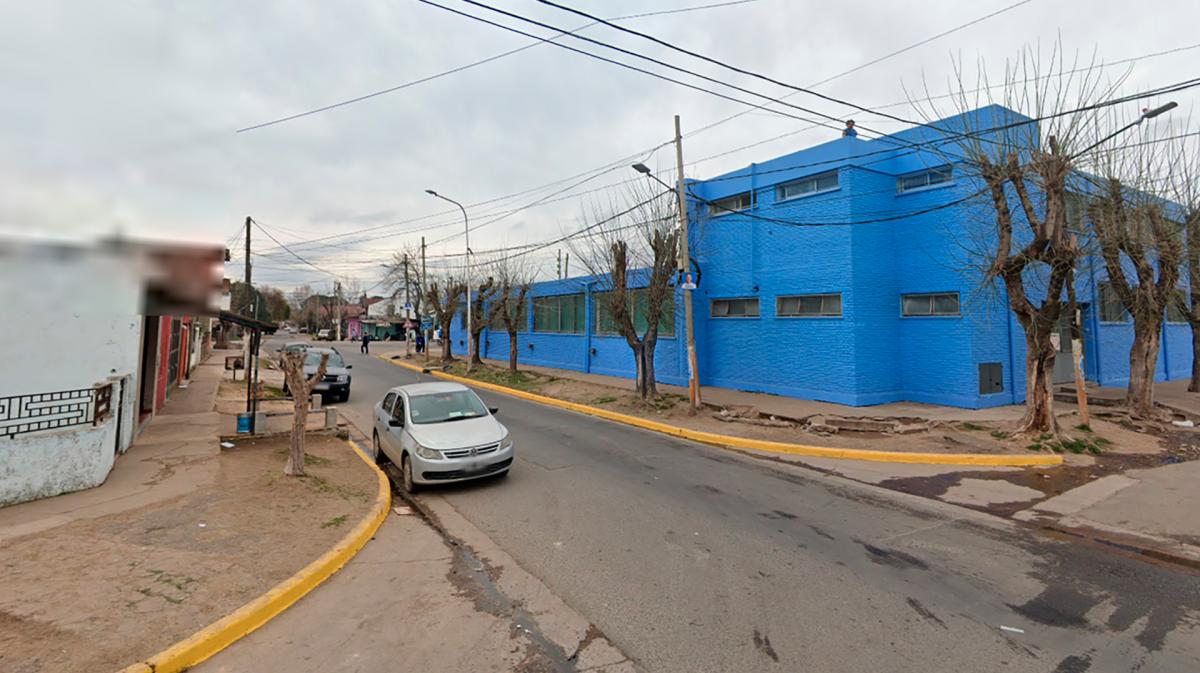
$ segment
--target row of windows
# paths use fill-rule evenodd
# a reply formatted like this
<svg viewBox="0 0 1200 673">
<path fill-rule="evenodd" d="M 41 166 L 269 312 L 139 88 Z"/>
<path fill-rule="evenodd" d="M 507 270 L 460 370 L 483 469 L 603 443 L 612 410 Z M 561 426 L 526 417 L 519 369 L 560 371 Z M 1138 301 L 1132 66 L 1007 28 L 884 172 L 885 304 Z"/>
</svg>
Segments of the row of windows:
<svg viewBox="0 0 1200 673">
<path fill-rule="evenodd" d="M 833 170 L 780 184 L 775 187 L 775 201 L 784 201 L 802 196 L 832 191 L 839 188 L 839 171 Z M 897 192 L 901 193 L 914 191 L 950 182 L 953 178 L 953 167 L 949 165 L 897 177 Z M 714 216 L 751 209 L 754 204 L 754 192 L 748 191 L 712 201 L 711 206 Z"/>
<path fill-rule="evenodd" d="M 842 299 L 840 293 L 782 296 L 776 297 L 776 315 L 783 317 L 836 317 L 842 315 Z M 915 317 L 932 316 L 960 316 L 959 294 L 955 292 L 945 293 L 901 294 L 902 315 Z M 710 315 L 714 318 L 749 318 L 760 317 L 759 298 L 741 298 L 715 299 L 710 302 Z"/>
<path fill-rule="evenodd" d="M 533 297 L 534 322 L 533 331 L 540 332 L 582 334 L 585 328 L 586 299 L 583 294 Z M 618 327 L 609 309 L 610 293 L 596 293 L 593 297 L 593 320 L 591 326 L 592 333 L 603 335 L 619 335 Z M 634 329 L 639 334 L 644 334 L 648 324 L 648 294 L 644 288 L 630 291 L 626 294 Z M 675 336 L 675 307 L 673 298 L 669 298 L 661 307 L 658 331 L 660 336 Z M 526 304 L 521 304 L 516 321 L 519 333 L 528 332 Z M 488 327 L 498 332 L 507 330 L 502 315 L 496 314 Z M 465 308 L 460 310 L 460 326 L 466 330 Z"/>
</svg>

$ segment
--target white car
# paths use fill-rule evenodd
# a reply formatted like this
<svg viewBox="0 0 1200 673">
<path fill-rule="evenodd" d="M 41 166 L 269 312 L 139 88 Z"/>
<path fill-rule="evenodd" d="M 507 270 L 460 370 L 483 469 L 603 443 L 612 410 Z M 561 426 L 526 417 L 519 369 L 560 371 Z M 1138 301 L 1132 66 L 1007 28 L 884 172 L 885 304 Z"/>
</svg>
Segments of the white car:
<svg viewBox="0 0 1200 673">
<path fill-rule="evenodd" d="M 372 443 L 376 461 L 382 464 L 389 461 L 400 468 L 403 490 L 412 493 L 423 485 L 462 481 L 490 476 L 503 477 L 508 473 L 514 458 L 513 441 L 506 427 L 495 419 L 496 408 L 489 409 L 472 390 L 460 384 L 448 382 L 427 382 L 392 388 L 374 408 Z"/>
</svg>

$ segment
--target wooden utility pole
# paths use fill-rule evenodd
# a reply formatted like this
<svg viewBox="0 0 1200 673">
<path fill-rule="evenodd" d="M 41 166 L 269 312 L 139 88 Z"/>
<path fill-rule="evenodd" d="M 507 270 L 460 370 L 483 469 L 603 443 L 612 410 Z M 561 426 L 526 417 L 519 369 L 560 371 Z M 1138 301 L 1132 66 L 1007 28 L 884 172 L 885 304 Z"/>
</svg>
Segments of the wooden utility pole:
<svg viewBox="0 0 1200 673">
<path fill-rule="evenodd" d="M 681 125 L 679 115 L 674 115 L 675 133 L 678 205 L 680 224 L 679 270 L 686 281 L 690 277 L 689 228 L 682 147 Z M 685 287 L 683 291 L 689 379 L 689 400 L 691 413 L 695 413 L 699 408 L 701 401 L 694 333 L 692 290 Z"/>
<path fill-rule="evenodd" d="M 560 248 L 557 253 L 556 279 L 563 279 L 562 266 L 562 251 Z"/>
<path fill-rule="evenodd" d="M 335 291 L 334 304 L 335 324 L 335 340 L 340 342 L 342 337 L 341 324 L 341 286 L 340 281 L 335 281 L 334 287 Z"/>
<path fill-rule="evenodd" d="M 241 308 L 243 312 L 254 306 L 254 296 L 252 282 L 251 247 L 251 229 L 252 219 L 249 215 L 245 217 L 245 248 L 244 271 L 244 282 L 246 286 L 246 305 Z M 250 336 L 246 328 L 242 326 L 243 342 L 243 371 L 248 381 L 252 357 L 250 340 Z M 236 368 L 233 373 L 236 377 Z M 252 314 L 248 317 L 255 318 Z"/>
</svg>

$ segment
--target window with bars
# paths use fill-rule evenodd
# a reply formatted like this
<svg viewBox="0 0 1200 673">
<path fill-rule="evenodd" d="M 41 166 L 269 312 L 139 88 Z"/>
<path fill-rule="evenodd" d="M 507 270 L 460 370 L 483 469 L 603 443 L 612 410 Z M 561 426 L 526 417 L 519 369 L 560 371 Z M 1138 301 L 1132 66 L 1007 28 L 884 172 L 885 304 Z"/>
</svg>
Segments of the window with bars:
<svg viewBox="0 0 1200 673">
<path fill-rule="evenodd" d="M 1115 290 L 1109 282 L 1099 283 L 1100 322 L 1122 323 L 1129 322 L 1131 316 Z"/>
<path fill-rule="evenodd" d="M 749 209 L 753 206 L 753 197 L 751 192 L 744 193 L 714 200 L 710 204 L 710 210 L 712 215 L 716 216 Z"/>
<path fill-rule="evenodd" d="M 536 297 L 533 299 L 534 321 L 534 332 L 583 333 L 585 325 L 585 299 L 583 294 Z"/>
<path fill-rule="evenodd" d="M 715 318 L 743 318 L 759 316 L 759 298 L 732 298 L 730 299 L 715 299 L 711 301 L 711 316 Z"/>
<path fill-rule="evenodd" d="M 796 198 L 801 196 L 834 190 L 839 187 L 839 178 L 838 171 L 834 170 L 803 178 L 779 185 L 776 189 L 776 200 L 781 201 Z"/>
<path fill-rule="evenodd" d="M 776 304 L 776 315 L 783 317 L 833 317 L 842 315 L 842 301 L 840 293 L 786 296 L 777 297 Z"/>
<path fill-rule="evenodd" d="M 914 191 L 949 182 L 953 179 L 953 170 L 951 166 L 944 166 L 903 176 L 897 179 L 898 192 Z"/>
<path fill-rule="evenodd" d="M 902 315 L 916 317 L 941 316 L 960 316 L 960 306 L 959 293 L 954 292 L 946 293 L 927 293 L 902 295 Z"/>
<path fill-rule="evenodd" d="M 593 333 L 601 335 L 619 335 L 618 327 L 609 309 L 611 295 L 610 291 L 593 294 L 594 316 L 592 327 Z M 648 291 L 644 288 L 627 291 L 626 297 L 631 309 L 633 326 L 636 333 L 640 335 L 645 333 L 648 328 Z M 673 297 L 667 297 L 663 303 L 658 323 L 658 336 L 673 337 L 675 333 L 675 309 Z"/>
</svg>

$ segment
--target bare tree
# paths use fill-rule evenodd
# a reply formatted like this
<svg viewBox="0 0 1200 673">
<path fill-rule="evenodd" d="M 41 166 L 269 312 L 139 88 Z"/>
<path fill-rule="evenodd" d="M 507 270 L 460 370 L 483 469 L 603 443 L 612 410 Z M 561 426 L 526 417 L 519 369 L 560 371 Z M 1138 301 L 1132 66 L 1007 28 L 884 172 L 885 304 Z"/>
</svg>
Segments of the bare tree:
<svg viewBox="0 0 1200 673">
<path fill-rule="evenodd" d="M 441 361 L 446 364 L 453 360 L 450 333 L 452 322 L 465 295 L 467 289 L 465 283 L 447 274 L 439 279 L 431 280 L 425 292 L 425 299 L 434 316 L 434 321 L 440 326 L 443 337 L 443 341 Z"/>
<path fill-rule="evenodd" d="M 624 338 L 634 357 L 636 390 L 641 398 L 648 399 L 658 396 L 654 364 L 654 358 L 660 322 L 668 313 L 666 309 L 674 303 L 674 289 L 671 283 L 678 265 L 679 234 L 675 223 L 675 201 L 638 181 L 629 190 L 628 199 L 633 205 L 623 206 L 611 201 L 606 207 L 594 206 L 590 214 L 594 222 L 589 227 L 590 236 L 570 240 L 577 257 L 597 280 L 598 289 L 605 294 L 598 300 L 601 311 L 611 318 L 615 330 Z M 635 313 L 644 306 L 645 326 L 641 334 L 635 329 Z M 639 286 L 643 276 L 646 284 L 644 288 Z"/>
<path fill-rule="evenodd" d="M 499 258 L 487 264 L 491 271 L 491 277 L 495 279 L 496 293 L 488 309 L 487 324 L 495 324 L 498 319 L 503 325 L 509 339 L 508 367 L 510 372 L 516 372 L 518 363 L 518 334 L 527 323 L 527 296 L 532 284 L 532 271 L 527 257 L 511 255 Z"/>
<path fill-rule="evenodd" d="M 494 277 L 489 276 L 480 283 L 474 283 L 473 295 L 470 299 L 472 312 L 472 324 L 468 325 L 471 355 L 468 365 L 468 372 L 476 365 L 483 365 L 480 353 L 480 342 L 482 331 L 490 324 L 495 311 L 495 306 L 488 306 L 498 291 L 498 287 Z"/>
<path fill-rule="evenodd" d="M 1161 340 L 1162 326 L 1168 307 L 1177 300 L 1177 287 L 1183 255 L 1183 227 L 1168 216 L 1167 202 L 1151 192 L 1159 177 L 1167 172 L 1167 153 L 1160 144 L 1141 142 L 1134 136 L 1135 142 L 1118 142 L 1110 149 L 1106 148 L 1100 156 L 1096 193 L 1087 209 L 1091 225 L 1108 278 L 1108 286 L 1134 321 L 1134 339 L 1129 353 L 1130 373 L 1125 402 L 1131 417 L 1148 420 L 1162 417 L 1154 405 L 1154 379 Z M 1135 280 L 1129 278 L 1130 269 Z"/>
<path fill-rule="evenodd" d="M 1068 229 L 1068 183 L 1076 169 L 1076 153 L 1095 137 L 1098 113 L 1089 105 L 1110 98 L 1118 84 L 1103 82 L 1099 68 L 1067 63 L 1057 43 L 1047 59 L 1030 47 L 1006 67 L 1002 101 L 992 100 L 985 70 L 980 66 L 981 87 L 967 87 L 960 62 L 957 66 L 952 100 L 962 123 L 941 134 L 946 140 L 941 146 L 942 160 L 974 178 L 984 199 L 990 249 L 981 249 L 975 265 L 982 270 L 981 282 L 1001 284 L 1010 309 L 1023 329 L 1025 345 L 1026 409 L 1016 431 L 1023 434 L 1059 433 L 1053 409 L 1052 379 L 1057 348 L 1053 340 L 1066 306 L 1065 290 L 1072 281 L 1081 252 L 1077 236 Z M 973 114 L 975 110 L 997 101 L 1019 115 Z M 923 115 L 930 120 L 946 116 L 935 111 Z"/>
<path fill-rule="evenodd" d="M 1182 141 L 1174 144 L 1169 156 L 1172 169 L 1168 178 L 1166 188 L 1177 208 L 1175 213 L 1177 221 L 1182 222 L 1182 254 L 1187 275 L 1187 291 L 1176 294 L 1178 308 L 1191 327 L 1193 360 L 1188 392 L 1200 392 L 1200 150 L 1194 142 Z"/>
<path fill-rule="evenodd" d="M 308 409 L 312 392 L 316 384 L 321 381 L 326 371 L 329 353 L 322 353 L 317 369 L 311 378 L 305 379 L 303 369 L 306 353 L 285 351 L 281 360 L 287 386 L 293 397 L 293 424 L 291 434 L 289 456 L 284 469 L 285 476 L 305 476 L 305 457 L 304 448 Z"/>
</svg>

